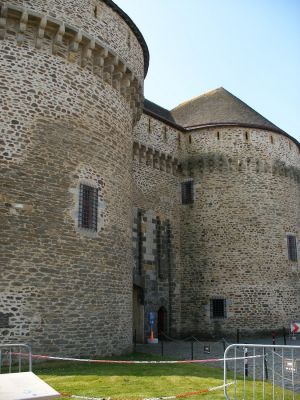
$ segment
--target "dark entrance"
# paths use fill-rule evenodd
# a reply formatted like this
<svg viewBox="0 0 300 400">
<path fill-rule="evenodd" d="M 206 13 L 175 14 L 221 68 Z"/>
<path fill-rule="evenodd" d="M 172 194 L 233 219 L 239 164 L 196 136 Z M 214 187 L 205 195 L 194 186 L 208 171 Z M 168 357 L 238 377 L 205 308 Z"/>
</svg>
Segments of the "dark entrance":
<svg viewBox="0 0 300 400">
<path fill-rule="evenodd" d="M 160 307 L 158 311 L 157 320 L 157 326 L 158 338 L 162 339 L 163 337 L 163 333 L 167 333 L 167 312 L 165 308 L 164 307 Z"/>
<path fill-rule="evenodd" d="M 140 287 L 134 285 L 133 290 L 133 334 L 135 338 L 134 340 L 135 340 L 139 343 L 144 343 L 144 296 L 143 289 Z"/>
</svg>

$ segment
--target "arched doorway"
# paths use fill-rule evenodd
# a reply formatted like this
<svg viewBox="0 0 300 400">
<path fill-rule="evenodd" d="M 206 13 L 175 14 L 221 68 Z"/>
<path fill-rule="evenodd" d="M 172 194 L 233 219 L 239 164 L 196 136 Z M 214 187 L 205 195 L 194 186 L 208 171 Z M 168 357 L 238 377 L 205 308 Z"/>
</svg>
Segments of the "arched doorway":
<svg viewBox="0 0 300 400">
<path fill-rule="evenodd" d="M 167 312 L 166 310 L 163 306 L 159 308 L 157 316 L 157 328 L 158 338 L 162 339 L 163 337 L 163 333 L 167 333 Z"/>
</svg>

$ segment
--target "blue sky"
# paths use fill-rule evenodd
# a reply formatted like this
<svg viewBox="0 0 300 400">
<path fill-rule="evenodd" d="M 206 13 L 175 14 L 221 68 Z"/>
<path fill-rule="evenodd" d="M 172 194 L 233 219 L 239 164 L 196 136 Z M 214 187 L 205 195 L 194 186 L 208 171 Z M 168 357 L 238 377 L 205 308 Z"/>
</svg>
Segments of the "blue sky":
<svg viewBox="0 0 300 400">
<path fill-rule="evenodd" d="M 148 45 L 150 53 L 150 67 L 145 83 L 145 97 L 168 109 L 172 108 L 182 102 L 207 91 L 222 86 L 245 102 L 265 117 L 300 141 L 300 0 L 125 0 L 114 0 L 118 5 L 131 17 L 141 31 Z"/>
</svg>

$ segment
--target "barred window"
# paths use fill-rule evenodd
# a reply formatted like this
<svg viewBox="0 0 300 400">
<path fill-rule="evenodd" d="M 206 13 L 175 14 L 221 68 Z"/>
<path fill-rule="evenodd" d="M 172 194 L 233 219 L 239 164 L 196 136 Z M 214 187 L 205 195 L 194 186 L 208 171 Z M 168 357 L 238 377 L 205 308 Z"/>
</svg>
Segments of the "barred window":
<svg viewBox="0 0 300 400">
<path fill-rule="evenodd" d="M 182 205 L 183 204 L 192 204 L 194 201 L 194 184 L 193 180 L 189 180 L 181 183 Z"/>
<path fill-rule="evenodd" d="M 224 299 L 211 299 L 210 302 L 210 314 L 211 318 L 216 318 L 223 319 L 227 317 L 226 308 L 226 300 Z"/>
<path fill-rule="evenodd" d="M 287 241 L 288 253 L 288 257 L 290 261 L 296 261 L 298 260 L 297 253 L 297 243 L 296 236 L 294 235 L 287 235 Z"/>
<path fill-rule="evenodd" d="M 93 231 L 97 231 L 97 227 L 98 201 L 98 190 L 97 188 L 82 184 L 80 184 L 79 203 L 79 217 L 78 221 L 79 227 L 88 229 Z"/>
</svg>

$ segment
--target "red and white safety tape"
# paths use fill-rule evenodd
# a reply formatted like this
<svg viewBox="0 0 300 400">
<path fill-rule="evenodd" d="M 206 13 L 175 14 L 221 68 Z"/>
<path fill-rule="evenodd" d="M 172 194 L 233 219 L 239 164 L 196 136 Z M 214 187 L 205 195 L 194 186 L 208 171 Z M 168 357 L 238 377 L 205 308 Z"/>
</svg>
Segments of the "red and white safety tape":
<svg viewBox="0 0 300 400">
<path fill-rule="evenodd" d="M 65 361 L 79 362 L 90 363 L 117 364 L 180 364 L 199 363 L 203 363 L 220 362 L 226 360 L 223 358 L 199 359 L 197 360 L 177 360 L 169 361 L 171 360 L 152 361 L 154 360 L 148 361 L 112 360 L 83 359 L 79 358 L 63 357 L 52 356 L 42 355 L 32 355 L 33 360 L 34 359 L 48 360 Z M 241 360 L 264 357 L 262 355 L 257 355 L 253 356 L 248 356 L 227 358 L 226 361 L 228 361 Z M 28 354 L 23 353 L 19 353 L 13 352 L 12 355 L 19 355 L 28 357 Z"/>
</svg>

